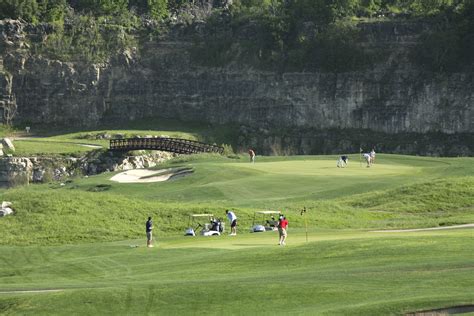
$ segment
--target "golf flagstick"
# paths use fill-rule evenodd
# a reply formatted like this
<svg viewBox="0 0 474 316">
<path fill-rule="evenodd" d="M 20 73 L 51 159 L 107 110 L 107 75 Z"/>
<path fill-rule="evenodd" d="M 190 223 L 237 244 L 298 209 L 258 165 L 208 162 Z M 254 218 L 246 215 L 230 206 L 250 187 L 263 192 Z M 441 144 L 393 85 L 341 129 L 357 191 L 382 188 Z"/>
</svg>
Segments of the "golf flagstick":
<svg viewBox="0 0 474 316">
<path fill-rule="evenodd" d="M 307 219 L 305 215 L 306 215 L 306 207 L 304 207 L 301 211 L 300 215 L 303 216 L 304 216 L 305 227 L 306 237 L 306 242 L 308 242 L 308 236 L 307 223 Z"/>
</svg>

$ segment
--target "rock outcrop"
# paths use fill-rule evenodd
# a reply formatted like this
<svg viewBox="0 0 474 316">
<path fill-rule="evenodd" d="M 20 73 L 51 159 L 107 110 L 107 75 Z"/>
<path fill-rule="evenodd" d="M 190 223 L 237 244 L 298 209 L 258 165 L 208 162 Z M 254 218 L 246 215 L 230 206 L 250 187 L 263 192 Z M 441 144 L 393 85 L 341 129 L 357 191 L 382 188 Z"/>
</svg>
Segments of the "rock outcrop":
<svg viewBox="0 0 474 316">
<path fill-rule="evenodd" d="M 86 156 L 81 158 L 41 157 L 10 157 L 0 158 L 0 187 L 5 187 L 31 183 L 42 183 L 52 181 L 66 180 L 69 177 L 80 175 L 92 175 L 104 172 L 110 172 L 120 170 L 127 170 L 141 168 L 147 168 L 155 166 L 175 156 L 174 154 L 163 152 L 143 153 L 135 156 L 121 155 L 115 155 L 112 153 L 100 151 L 93 151 Z"/>
<path fill-rule="evenodd" d="M 11 151 L 15 151 L 15 147 L 14 147 L 13 143 L 10 138 L 2 138 L 4 139 L 0 139 L 0 145 L 1 143 L 2 147 L 0 147 L 2 149 L 4 148 Z"/>
<path fill-rule="evenodd" d="M 194 64 L 189 55 L 190 40 L 179 38 L 143 43 L 138 56 L 134 50 L 112 59 L 109 64 L 91 65 L 64 62 L 26 53 L 27 32 L 19 21 L 0 22 L 0 33 L 4 34 L 0 49 L 0 99 L 5 103 L 15 101 L 18 107 L 16 120 L 39 125 L 45 124 L 93 126 L 103 121 L 119 121 L 153 117 L 206 122 L 214 124 L 238 124 L 255 131 L 262 127 L 275 137 L 288 137 L 285 141 L 269 140 L 259 133 L 258 139 L 247 141 L 243 138 L 242 147 L 257 142 L 265 152 L 272 152 L 270 143 L 295 152 L 320 153 L 319 146 L 298 147 L 310 138 L 318 138 L 321 133 L 333 138 L 340 136 L 332 130 L 370 131 L 400 138 L 406 133 L 415 134 L 414 140 L 439 133 L 457 138 L 469 137 L 460 141 L 468 148 L 453 151 L 450 137 L 436 153 L 456 155 L 472 154 L 474 150 L 472 139 L 474 128 L 474 74 L 469 72 L 440 75 L 424 72 L 410 64 L 408 56 L 411 47 L 416 44 L 423 27 L 386 22 L 360 25 L 366 35 L 363 45 L 368 49 L 379 47 L 386 53 L 384 60 L 369 69 L 343 73 L 280 73 L 233 65 L 222 68 L 204 67 Z M 415 146 L 405 146 L 406 153 L 418 153 Z M 359 142 L 369 139 L 351 141 L 350 147 L 357 147 Z M 348 138 L 332 139 L 335 145 Z M 386 151 L 397 152 L 396 144 Z"/>
</svg>

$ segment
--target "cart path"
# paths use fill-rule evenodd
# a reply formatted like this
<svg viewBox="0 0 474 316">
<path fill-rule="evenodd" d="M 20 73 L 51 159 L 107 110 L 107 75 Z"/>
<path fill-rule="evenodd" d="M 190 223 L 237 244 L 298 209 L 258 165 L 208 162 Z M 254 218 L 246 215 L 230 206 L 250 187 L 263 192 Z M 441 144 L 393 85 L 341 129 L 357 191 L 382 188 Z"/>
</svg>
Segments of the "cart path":
<svg viewBox="0 0 474 316">
<path fill-rule="evenodd" d="M 4 291 L 0 291 L 0 294 L 19 294 L 38 293 L 51 293 L 64 291 L 66 289 L 38 289 L 34 290 L 18 290 Z"/>
<path fill-rule="evenodd" d="M 461 225 L 455 225 L 451 226 L 435 227 L 428 228 L 410 229 L 388 230 L 383 230 L 369 231 L 372 232 L 390 232 L 388 233 L 395 232 L 412 232 L 423 231 L 442 230 L 450 229 L 469 228 L 474 228 L 474 224 L 465 224 Z"/>
</svg>

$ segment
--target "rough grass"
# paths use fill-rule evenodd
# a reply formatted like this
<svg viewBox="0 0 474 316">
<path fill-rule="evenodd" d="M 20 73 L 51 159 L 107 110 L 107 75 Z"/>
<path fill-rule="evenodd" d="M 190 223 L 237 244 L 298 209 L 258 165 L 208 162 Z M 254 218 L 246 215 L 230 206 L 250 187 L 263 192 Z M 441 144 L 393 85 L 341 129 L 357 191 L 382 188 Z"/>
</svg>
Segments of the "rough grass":
<svg viewBox="0 0 474 316">
<path fill-rule="evenodd" d="M 10 127 L 6 125 L 2 124 L 0 124 L 0 138 L 7 137 L 13 132 L 13 129 Z"/>
</svg>

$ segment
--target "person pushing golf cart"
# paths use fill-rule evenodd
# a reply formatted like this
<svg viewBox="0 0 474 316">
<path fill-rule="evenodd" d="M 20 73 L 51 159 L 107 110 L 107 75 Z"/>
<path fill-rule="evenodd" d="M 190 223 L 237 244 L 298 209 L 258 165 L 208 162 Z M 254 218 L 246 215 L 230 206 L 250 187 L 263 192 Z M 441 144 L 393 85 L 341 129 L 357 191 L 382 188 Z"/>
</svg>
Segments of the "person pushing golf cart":
<svg viewBox="0 0 474 316">
<path fill-rule="evenodd" d="M 220 236 L 224 229 L 224 223 L 219 218 L 215 218 L 213 214 L 189 214 L 189 222 L 188 227 L 185 232 L 185 236 L 196 236 L 196 232 L 200 227 L 200 235 L 205 236 Z"/>
</svg>

